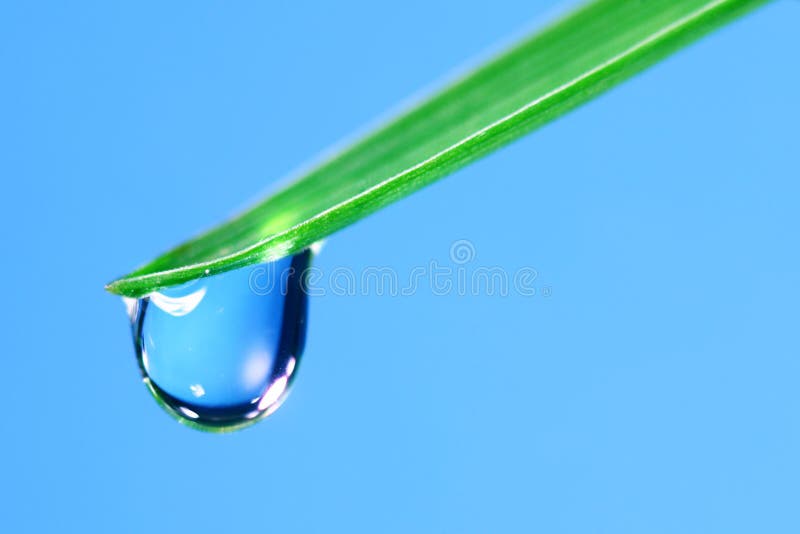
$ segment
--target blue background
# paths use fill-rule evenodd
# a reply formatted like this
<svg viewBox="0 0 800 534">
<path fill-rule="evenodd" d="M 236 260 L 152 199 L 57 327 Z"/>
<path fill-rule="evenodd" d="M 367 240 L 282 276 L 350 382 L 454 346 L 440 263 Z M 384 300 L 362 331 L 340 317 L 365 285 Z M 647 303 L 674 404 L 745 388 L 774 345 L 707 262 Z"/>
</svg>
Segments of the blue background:
<svg viewBox="0 0 800 534">
<path fill-rule="evenodd" d="M 4 2 L 0 10 L 0 147 L 3 312 L 2 437 L 0 444 L 0 530 L 7 532 L 503 532 L 800 532 L 800 337 L 798 331 L 800 284 L 798 163 L 800 2 L 779 2 L 715 34 L 541 131 L 332 237 L 317 263 L 320 268 L 390 266 L 404 273 L 435 258 L 446 263 L 452 241 L 469 238 L 478 254 L 475 265 L 534 266 L 551 296 L 366 296 L 313 298 L 308 346 L 293 395 L 272 418 L 248 430 L 224 436 L 202 434 L 177 424 L 157 407 L 139 380 L 122 303 L 102 290 L 105 282 L 226 216 L 304 161 L 548 11 L 556 3 L 495 0 L 490 6 L 451 1 L 296 3 L 137 2 Z"/>
</svg>

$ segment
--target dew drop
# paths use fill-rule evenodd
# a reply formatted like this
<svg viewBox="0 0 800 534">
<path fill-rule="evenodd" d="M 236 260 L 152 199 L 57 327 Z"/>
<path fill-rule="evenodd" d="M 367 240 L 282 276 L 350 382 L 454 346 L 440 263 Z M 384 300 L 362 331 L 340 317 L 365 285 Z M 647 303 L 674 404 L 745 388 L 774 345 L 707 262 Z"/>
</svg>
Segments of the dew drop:
<svg viewBox="0 0 800 534">
<path fill-rule="evenodd" d="M 226 431 L 249 425 L 273 413 L 285 399 L 293 381 L 305 341 L 307 309 L 305 278 L 313 252 L 307 250 L 296 255 L 258 266 L 252 266 L 197 280 L 151 293 L 135 302 L 125 300 L 131 319 L 137 359 L 146 385 L 158 403 L 169 413 L 183 423 L 203 430 Z"/>
</svg>

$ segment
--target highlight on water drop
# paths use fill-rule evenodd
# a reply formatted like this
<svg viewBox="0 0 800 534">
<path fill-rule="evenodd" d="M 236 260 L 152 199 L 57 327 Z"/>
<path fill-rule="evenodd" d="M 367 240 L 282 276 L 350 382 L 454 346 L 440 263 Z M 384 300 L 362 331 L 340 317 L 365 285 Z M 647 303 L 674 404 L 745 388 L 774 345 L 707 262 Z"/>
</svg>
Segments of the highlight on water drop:
<svg viewBox="0 0 800 534">
<path fill-rule="evenodd" d="M 158 403 L 181 422 L 198 429 L 213 431 L 228 431 L 247 426 L 273 413 L 285 399 L 295 378 L 305 342 L 308 304 L 305 277 L 313 254 L 309 249 L 301 253 L 259 266 L 251 266 L 204 278 L 149 294 L 139 300 L 125 299 L 131 321 L 134 345 L 143 380 Z"/>
</svg>

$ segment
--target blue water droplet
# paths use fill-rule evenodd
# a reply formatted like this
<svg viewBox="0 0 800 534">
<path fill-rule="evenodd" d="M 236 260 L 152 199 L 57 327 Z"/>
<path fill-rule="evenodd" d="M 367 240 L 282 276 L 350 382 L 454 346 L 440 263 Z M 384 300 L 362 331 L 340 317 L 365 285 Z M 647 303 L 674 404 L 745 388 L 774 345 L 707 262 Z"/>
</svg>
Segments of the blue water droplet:
<svg viewBox="0 0 800 534">
<path fill-rule="evenodd" d="M 243 268 L 154 292 L 136 301 L 126 301 L 131 318 L 135 349 L 145 383 L 159 404 L 183 423 L 205 430 L 224 431 L 246 426 L 274 412 L 284 400 L 295 376 L 305 340 L 307 309 L 306 274 L 312 254 L 307 250 L 296 255 L 258 266 Z"/>
</svg>

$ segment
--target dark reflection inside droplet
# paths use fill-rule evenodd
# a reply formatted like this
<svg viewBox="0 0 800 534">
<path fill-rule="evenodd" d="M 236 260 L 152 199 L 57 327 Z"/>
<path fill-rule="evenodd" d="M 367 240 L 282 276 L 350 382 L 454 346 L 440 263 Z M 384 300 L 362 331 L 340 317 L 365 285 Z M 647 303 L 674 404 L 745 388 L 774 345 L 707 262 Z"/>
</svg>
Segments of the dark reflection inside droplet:
<svg viewBox="0 0 800 534">
<path fill-rule="evenodd" d="M 193 427 L 215 431 L 229 430 L 248 425 L 274 412 L 286 397 L 297 370 L 305 339 L 307 315 L 307 296 L 305 278 L 312 254 L 308 249 L 296 255 L 258 266 L 252 266 L 168 288 L 147 295 L 129 306 L 136 354 L 145 383 L 159 404 L 179 420 Z"/>
</svg>

